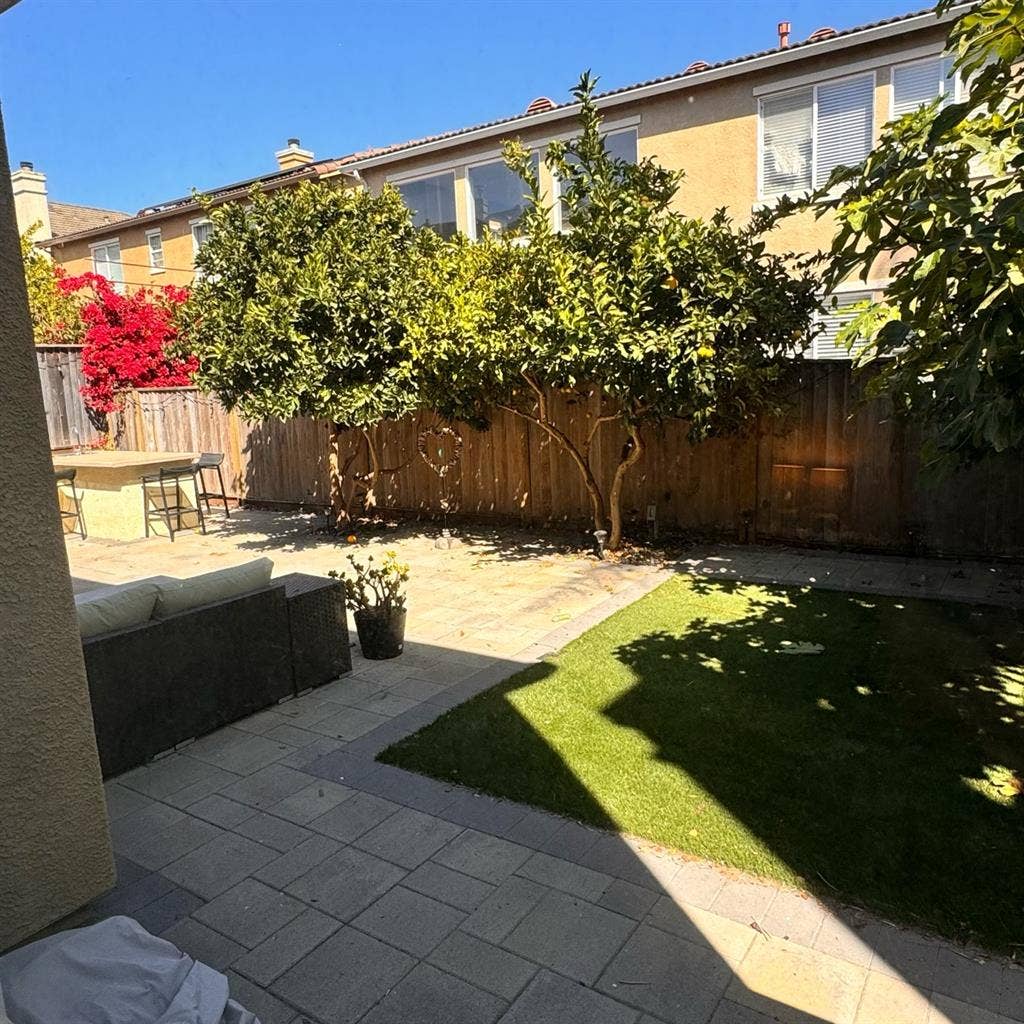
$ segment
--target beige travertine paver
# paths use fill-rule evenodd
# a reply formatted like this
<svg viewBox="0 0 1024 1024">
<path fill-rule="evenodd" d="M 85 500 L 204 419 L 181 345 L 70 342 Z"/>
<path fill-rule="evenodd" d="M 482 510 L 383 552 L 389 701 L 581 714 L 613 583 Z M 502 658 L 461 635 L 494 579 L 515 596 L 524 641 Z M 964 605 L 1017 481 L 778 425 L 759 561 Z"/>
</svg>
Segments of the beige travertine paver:
<svg viewBox="0 0 1024 1024">
<path fill-rule="evenodd" d="M 226 972 L 234 995 L 273 1024 L 391 1021 L 444 1006 L 445 1024 L 600 1021 L 647 1024 L 1021 1024 L 1024 1020 L 1024 969 L 666 851 L 374 762 L 383 746 L 569 640 L 668 577 L 669 570 L 613 565 L 556 548 L 530 533 L 478 535 L 451 549 L 435 549 L 431 532 L 406 531 L 360 544 L 359 555 L 395 548 L 412 566 L 408 649 L 400 660 L 371 664 L 355 654 L 353 675 L 226 728 L 107 785 L 119 866 L 119 887 L 84 912 L 83 920 L 124 912 Z M 309 531 L 310 518 L 244 511 L 211 532 L 128 544 L 68 541 L 76 590 L 157 574 L 186 576 L 268 554 L 277 574 L 342 568 L 348 546 Z M 1020 569 L 718 545 L 693 552 L 677 568 L 716 577 L 1020 603 Z"/>
</svg>

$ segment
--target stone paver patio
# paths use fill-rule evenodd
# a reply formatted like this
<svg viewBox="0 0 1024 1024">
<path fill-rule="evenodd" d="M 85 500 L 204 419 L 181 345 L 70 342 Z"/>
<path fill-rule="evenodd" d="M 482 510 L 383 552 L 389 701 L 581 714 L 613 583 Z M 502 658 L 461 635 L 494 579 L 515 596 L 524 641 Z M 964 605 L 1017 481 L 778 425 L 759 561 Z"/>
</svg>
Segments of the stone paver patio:
<svg viewBox="0 0 1024 1024">
<path fill-rule="evenodd" d="M 379 750 L 565 642 L 655 586 L 672 570 L 615 565 L 561 553 L 543 542 L 482 540 L 439 551 L 427 535 L 408 534 L 371 548 L 393 547 L 411 564 L 409 642 L 400 660 L 373 663 L 355 655 L 352 675 L 212 734 L 106 784 L 119 876 L 118 887 L 81 913 L 82 922 L 123 912 L 229 976 L 233 995 L 268 1024 L 494 1024 L 762 1024 L 774 1020 L 842 1024 L 1004 1024 L 1024 1021 L 1024 970 L 1013 964 L 668 852 L 629 837 L 600 832 L 525 806 L 494 799 L 374 762 Z M 303 519 L 244 512 L 210 535 L 124 544 L 68 542 L 76 590 L 159 573 L 190 575 L 266 553 L 275 559 L 275 574 L 341 568 L 345 547 L 310 533 Z M 1020 568 L 721 546 L 695 551 L 680 567 L 710 575 L 1020 604 Z"/>
</svg>

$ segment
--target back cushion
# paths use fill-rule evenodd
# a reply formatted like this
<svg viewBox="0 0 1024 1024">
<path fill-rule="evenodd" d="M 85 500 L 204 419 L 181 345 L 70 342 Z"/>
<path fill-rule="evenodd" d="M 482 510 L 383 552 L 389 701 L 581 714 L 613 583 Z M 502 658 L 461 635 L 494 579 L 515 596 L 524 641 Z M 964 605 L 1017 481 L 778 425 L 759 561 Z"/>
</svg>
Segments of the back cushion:
<svg viewBox="0 0 1024 1024">
<path fill-rule="evenodd" d="M 157 584 L 151 581 L 143 582 L 77 595 L 75 601 L 80 631 L 83 638 L 95 636 L 127 628 L 144 623 L 152 617 L 157 597 Z"/>
<path fill-rule="evenodd" d="M 157 583 L 156 603 L 151 616 L 156 619 L 162 619 L 194 608 L 250 593 L 267 587 L 270 583 L 273 566 L 272 560 L 264 557 L 250 562 L 182 580 L 173 580 Z"/>
</svg>

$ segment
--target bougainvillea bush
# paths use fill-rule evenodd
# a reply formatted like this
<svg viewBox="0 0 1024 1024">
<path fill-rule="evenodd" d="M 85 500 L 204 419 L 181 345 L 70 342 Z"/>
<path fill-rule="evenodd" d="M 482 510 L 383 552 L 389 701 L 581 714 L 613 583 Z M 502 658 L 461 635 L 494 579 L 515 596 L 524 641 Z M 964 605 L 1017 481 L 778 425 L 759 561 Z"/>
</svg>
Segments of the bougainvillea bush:
<svg viewBox="0 0 1024 1024">
<path fill-rule="evenodd" d="M 187 297 L 187 289 L 169 286 L 158 289 L 141 288 L 129 294 L 119 294 L 107 278 L 93 273 L 63 279 L 58 283 L 67 295 L 88 289 L 89 296 L 82 305 L 81 316 L 86 326 L 83 337 L 82 368 L 85 383 L 81 390 L 87 405 L 98 413 L 110 413 L 118 408 L 119 395 L 126 390 L 190 385 L 198 363 L 192 355 L 169 355 L 178 337 L 176 311 Z"/>
</svg>

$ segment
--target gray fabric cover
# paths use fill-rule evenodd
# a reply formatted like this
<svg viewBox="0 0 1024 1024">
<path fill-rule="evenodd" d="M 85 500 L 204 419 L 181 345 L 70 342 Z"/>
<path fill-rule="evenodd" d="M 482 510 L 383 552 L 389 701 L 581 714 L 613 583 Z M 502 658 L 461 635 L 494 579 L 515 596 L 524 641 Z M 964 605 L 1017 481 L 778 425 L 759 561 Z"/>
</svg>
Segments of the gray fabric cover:
<svg viewBox="0 0 1024 1024">
<path fill-rule="evenodd" d="M 149 934 L 134 920 L 119 915 L 86 928 L 61 932 L 0 956 L 0 1021 L 5 1008 L 11 1024 L 253 1024 L 260 1024 L 257 1018 L 229 998 L 227 979 L 215 970 L 188 957 L 169 942 Z"/>
</svg>

